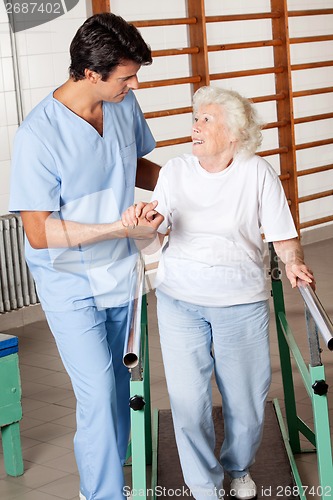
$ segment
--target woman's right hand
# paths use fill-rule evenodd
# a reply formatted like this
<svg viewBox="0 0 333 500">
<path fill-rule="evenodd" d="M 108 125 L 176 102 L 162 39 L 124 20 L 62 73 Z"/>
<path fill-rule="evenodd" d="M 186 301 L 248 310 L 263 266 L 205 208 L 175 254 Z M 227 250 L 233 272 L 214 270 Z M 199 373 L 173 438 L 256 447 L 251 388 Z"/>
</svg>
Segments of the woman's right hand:
<svg viewBox="0 0 333 500">
<path fill-rule="evenodd" d="M 121 219 L 123 226 L 127 228 L 128 237 L 135 239 L 152 239 L 156 234 L 157 229 L 165 218 L 155 210 L 158 203 L 157 200 L 149 203 L 140 202 L 129 207 L 122 215 Z"/>
</svg>

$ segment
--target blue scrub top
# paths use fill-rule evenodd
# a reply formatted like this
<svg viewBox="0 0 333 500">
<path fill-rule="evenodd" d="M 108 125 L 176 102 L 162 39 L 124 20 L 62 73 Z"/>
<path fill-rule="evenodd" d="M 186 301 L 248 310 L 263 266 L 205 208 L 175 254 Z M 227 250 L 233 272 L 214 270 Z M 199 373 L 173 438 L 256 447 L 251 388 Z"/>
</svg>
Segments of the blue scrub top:
<svg viewBox="0 0 333 500">
<path fill-rule="evenodd" d="M 155 142 L 133 93 L 131 90 L 121 103 L 103 102 L 103 137 L 93 127 L 53 97 L 53 92 L 32 110 L 17 131 L 14 143 L 9 211 L 50 211 L 62 219 L 86 223 L 109 223 L 119 220 L 122 212 L 133 203 L 137 160 L 150 152 L 155 146 Z M 76 309 L 95 304 L 98 308 L 123 306 L 128 300 L 137 256 L 134 243 L 126 239 L 115 239 L 71 249 L 33 249 L 26 238 L 26 259 L 35 280 L 38 294 L 45 311 L 58 311 Z"/>
</svg>

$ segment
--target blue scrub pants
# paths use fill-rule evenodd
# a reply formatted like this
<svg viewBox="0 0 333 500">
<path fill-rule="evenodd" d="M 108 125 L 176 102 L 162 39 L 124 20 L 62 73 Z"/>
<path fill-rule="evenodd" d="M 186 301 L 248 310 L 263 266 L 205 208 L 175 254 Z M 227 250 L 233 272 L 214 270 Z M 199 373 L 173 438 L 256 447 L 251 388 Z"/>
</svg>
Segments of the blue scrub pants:
<svg viewBox="0 0 333 500">
<path fill-rule="evenodd" d="M 271 380 L 271 373 L 269 347 L 269 306 L 267 301 L 224 307 L 205 307 L 177 300 L 157 290 L 157 308 L 161 346 L 178 450 L 185 482 L 197 500 L 216 499 L 223 495 L 223 487 L 224 469 L 233 478 L 244 475 L 254 460 L 262 435 L 265 403 Z M 214 368 L 215 377 L 222 399 L 225 437 L 218 460 L 214 455 L 215 435 L 212 417 L 212 396 L 211 379 Z"/>
<path fill-rule="evenodd" d="M 77 401 L 77 429 L 74 441 L 74 449 L 80 477 L 80 488 L 87 500 L 124 500 L 123 489 L 124 485 L 123 466 L 125 460 L 129 436 L 130 423 L 129 408 L 129 370 L 122 364 L 127 317 L 127 307 L 99 310 L 95 307 L 87 307 L 75 311 L 63 312 L 46 312 L 48 322 L 57 344 L 61 358 L 70 377 Z"/>
</svg>

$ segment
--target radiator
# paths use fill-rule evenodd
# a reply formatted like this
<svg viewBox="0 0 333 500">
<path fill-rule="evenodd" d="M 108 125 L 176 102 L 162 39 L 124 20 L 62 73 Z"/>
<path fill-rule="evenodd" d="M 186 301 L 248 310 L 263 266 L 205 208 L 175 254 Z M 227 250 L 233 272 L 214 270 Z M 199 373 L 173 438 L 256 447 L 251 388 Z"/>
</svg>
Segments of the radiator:
<svg viewBox="0 0 333 500">
<path fill-rule="evenodd" d="M 5 215 L 0 217 L 0 313 L 11 311 L 27 306 L 38 303 L 38 298 L 36 292 L 34 281 L 25 261 L 24 254 L 24 232 L 21 218 L 17 215 Z"/>
</svg>

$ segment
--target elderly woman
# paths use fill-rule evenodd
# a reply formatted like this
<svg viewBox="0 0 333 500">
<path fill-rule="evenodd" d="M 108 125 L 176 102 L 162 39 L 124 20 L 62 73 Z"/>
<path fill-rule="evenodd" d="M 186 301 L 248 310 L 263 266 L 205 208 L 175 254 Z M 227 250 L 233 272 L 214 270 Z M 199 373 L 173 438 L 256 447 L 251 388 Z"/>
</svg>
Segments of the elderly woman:
<svg viewBox="0 0 333 500">
<path fill-rule="evenodd" d="M 305 265 L 297 234 L 278 175 L 267 161 L 254 154 L 261 142 L 261 125 L 252 104 L 236 92 L 212 87 L 202 87 L 194 94 L 194 122 L 192 132 L 193 152 L 170 160 L 161 170 L 153 198 L 158 200 L 157 210 L 165 217 L 158 231 L 165 234 L 170 229 L 169 241 L 163 250 L 157 277 L 158 317 L 161 345 L 177 443 L 184 478 L 194 497 L 199 500 L 221 498 L 224 470 L 231 476 L 231 494 L 240 499 L 250 499 L 256 497 L 256 486 L 250 475 L 249 470 L 261 441 L 265 403 L 271 380 L 269 345 L 269 295 L 263 260 L 264 247 L 262 231 L 267 242 L 273 242 L 277 253 L 286 266 L 286 274 L 294 288 L 297 278 L 313 283 L 313 274 Z M 218 459 L 214 454 L 215 440 L 213 420 L 211 379 L 213 370 L 222 399 L 225 439 Z M 124 224 L 135 223 L 133 209 L 124 218 Z"/>
</svg>

